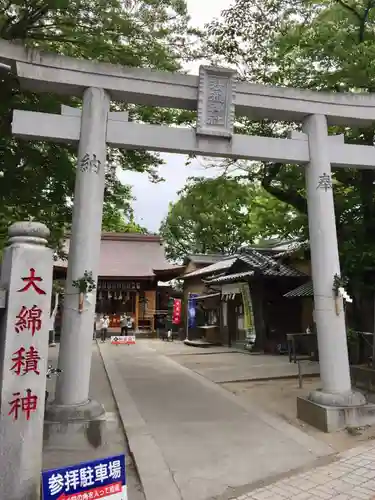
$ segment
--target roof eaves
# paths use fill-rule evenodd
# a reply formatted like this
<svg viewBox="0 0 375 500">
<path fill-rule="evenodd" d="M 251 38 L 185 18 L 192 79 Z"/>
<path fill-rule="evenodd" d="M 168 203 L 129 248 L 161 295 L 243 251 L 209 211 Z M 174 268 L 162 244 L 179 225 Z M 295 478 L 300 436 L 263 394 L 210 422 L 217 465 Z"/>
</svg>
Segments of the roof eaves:
<svg viewBox="0 0 375 500">
<path fill-rule="evenodd" d="M 205 283 L 211 283 L 213 279 L 214 280 L 215 280 L 224 276 L 226 276 L 226 273 L 224 272 L 220 272 L 222 273 L 214 273 L 210 275 L 204 279 L 201 280 Z"/>
<path fill-rule="evenodd" d="M 195 277 L 199 277 L 209 275 L 213 275 L 217 273 L 221 272 L 230 268 L 233 263 L 237 260 L 237 256 L 228 256 L 228 257 L 197 270 L 195 270 L 181 276 L 180 279 L 187 279 Z"/>
<path fill-rule="evenodd" d="M 230 274 L 222 274 L 221 276 L 217 276 L 213 277 L 208 280 L 205 280 L 205 283 L 210 284 L 219 284 L 232 281 L 232 280 L 237 281 L 247 277 L 252 276 L 253 276 L 255 271 L 252 270 L 248 271 Z"/>
<path fill-rule="evenodd" d="M 228 256 L 221 254 L 194 254 L 187 256 L 184 260 L 184 262 L 192 262 L 196 264 L 205 264 L 210 265 L 215 263 L 226 258 Z"/>
<path fill-rule="evenodd" d="M 219 292 L 216 292 L 212 293 L 199 295 L 195 297 L 195 300 L 204 300 L 208 298 L 220 297 L 221 295 L 221 293 Z"/>
<path fill-rule="evenodd" d="M 314 282 L 310 281 L 290 291 L 283 295 L 286 298 L 307 297 L 311 297 L 314 296 L 313 283 Z"/>
</svg>

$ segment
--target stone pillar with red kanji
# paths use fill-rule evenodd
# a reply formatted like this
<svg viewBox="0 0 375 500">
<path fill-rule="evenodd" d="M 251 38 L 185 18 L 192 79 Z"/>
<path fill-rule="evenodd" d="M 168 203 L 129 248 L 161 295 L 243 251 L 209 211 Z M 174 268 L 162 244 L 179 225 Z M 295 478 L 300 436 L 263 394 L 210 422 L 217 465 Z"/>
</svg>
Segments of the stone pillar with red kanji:
<svg viewBox="0 0 375 500">
<path fill-rule="evenodd" d="M 42 463 L 43 430 L 47 365 L 48 361 L 48 336 L 51 299 L 53 264 L 53 252 L 47 245 L 49 230 L 44 224 L 33 222 L 18 222 L 9 227 L 9 245 L 4 252 L 1 272 L 0 285 L 7 290 L 7 307 L 1 311 L 0 336 L 0 483 L 1 492 L 0 497 L 9 500 L 35 500 L 40 498 L 40 475 Z"/>
</svg>

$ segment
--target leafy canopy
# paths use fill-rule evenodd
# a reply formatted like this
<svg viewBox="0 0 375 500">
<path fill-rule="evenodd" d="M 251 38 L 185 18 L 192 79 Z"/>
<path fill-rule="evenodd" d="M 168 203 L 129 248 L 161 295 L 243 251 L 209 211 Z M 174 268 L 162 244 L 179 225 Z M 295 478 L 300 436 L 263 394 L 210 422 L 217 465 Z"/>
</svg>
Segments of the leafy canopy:
<svg viewBox="0 0 375 500">
<path fill-rule="evenodd" d="M 190 29 L 185 0 L 46 0 L 0 0 L 0 37 L 44 50 L 52 51 L 73 57 L 103 61 L 137 67 L 145 67 L 171 71 L 179 70 L 182 62 L 193 55 L 195 32 Z M 31 217 L 46 223 L 52 231 L 52 239 L 55 245 L 69 227 L 71 220 L 71 204 L 67 202 L 73 198 L 76 147 L 44 142 L 28 142 L 14 138 L 11 134 L 12 109 L 24 109 L 59 114 L 61 104 L 80 106 L 80 100 L 55 95 L 21 92 L 16 79 L 0 67 L 0 169 L 4 174 L 0 184 L 0 246 L 3 242 L 10 222 Z M 162 162 L 160 155 L 142 151 L 125 151 L 111 148 L 108 152 L 108 162 L 126 170 L 131 169 L 141 172 L 148 172 L 152 179 L 158 180 L 157 168 Z M 171 110 L 112 103 L 114 110 L 129 109 L 130 119 L 158 123 L 180 123 L 190 119 L 190 114 Z M 105 196 L 104 221 L 118 209 L 117 217 L 129 210 L 130 190 L 111 175 L 107 175 Z"/>
<path fill-rule="evenodd" d="M 160 232 L 166 245 L 166 250 L 169 257 L 175 260 L 179 260 L 189 254 L 200 253 L 234 253 L 241 245 L 254 243 L 257 239 L 277 236 L 284 237 L 297 235 L 295 222 L 296 212 L 283 203 L 266 193 L 262 188 L 248 182 L 221 176 L 215 179 L 199 178 L 192 178 L 180 192 L 178 201 L 170 205 L 169 213 L 161 225 Z"/>
</svg>

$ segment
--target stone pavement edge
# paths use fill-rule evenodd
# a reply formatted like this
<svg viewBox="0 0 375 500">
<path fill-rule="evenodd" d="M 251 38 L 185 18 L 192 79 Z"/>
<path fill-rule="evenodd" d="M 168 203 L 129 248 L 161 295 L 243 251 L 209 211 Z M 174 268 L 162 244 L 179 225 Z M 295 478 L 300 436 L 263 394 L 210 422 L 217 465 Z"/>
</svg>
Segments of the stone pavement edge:
<svg viewBox="0 0 375 500">
<path fill-rule="evenodd" d="M 280 480 L 267 486 L 256 489 L 247 494 L 242 495 L 232 500 L 371 500 L 375 499 L 375 444 L 371 443 L 345 451 L 337 456 L 337 460 L 331 464 L 315 468 L 309 471 Z"/>
</svg>

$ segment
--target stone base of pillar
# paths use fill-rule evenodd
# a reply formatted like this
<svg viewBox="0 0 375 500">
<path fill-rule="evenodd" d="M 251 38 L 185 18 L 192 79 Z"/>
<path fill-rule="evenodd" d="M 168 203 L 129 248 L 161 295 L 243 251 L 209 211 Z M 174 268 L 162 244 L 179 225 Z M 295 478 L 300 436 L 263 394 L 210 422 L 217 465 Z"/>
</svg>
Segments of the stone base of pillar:
<svg viewBox="0 0 375 500">
<path fill-rule="evenodd" d="M 297 397 L 297 418 L 322 431 L 328 433 L 333 432 L 350 427 L 361 427 L 375 424 L 375 404 L 370 403 L 348 406 L 336 406 L 320 404 L 305 397 Z"/>
<path fill-rule="evenodd" d="M 47 405 L 45 416 L 45 421 L 50 422 L 62 423 L 80 421 L 92 421 L 102 417 L 105 413 L 104 407 L 98 402 L 94 400 L 89 400 L 85 403 L 76 405 L 60 405 L 52 403 Z"/>
<path fill-rule="evenodd" d="M 106 415 L 104 415 L 90 421 L 76 420 L 77 421 L 56 422 L 44 421 L 43 446 L 43 450 L 56 450 L 73 452 L 77 450 L 83 451 L 84 450 L 89 452 L 92 449 L 98 449 L 107 445 L 110 435 L 106 419 Z"/>
<path fill-rule="evenodd" d="M 95 400 L 89 400 L 87 403 L 79 405 L 61 405 L 49 404 L 46 409 L 44 425 L 43 442 L 44 449 L 63 450 L 88 450 L 92 448 L 96 449 L 101 447 L 107 442 L 107 423 L 106 414 L 103 406 Z"/>
<path fill-rule="evenodd" d="M 348 407 L 361 406 L 365 405 L 367 401 L 365 396 L 361 392 L 352 390 L 344 393 L 330 393 L 320 390 L 316 390 L 309 393 L 308 399 L 313 402 L 324 406 L 343 407 Z"/>
</svg>

